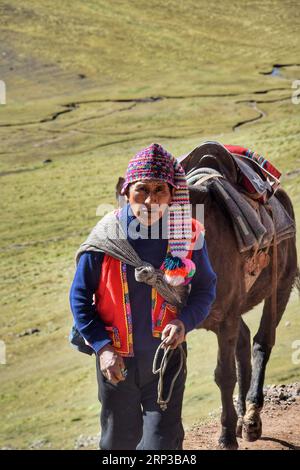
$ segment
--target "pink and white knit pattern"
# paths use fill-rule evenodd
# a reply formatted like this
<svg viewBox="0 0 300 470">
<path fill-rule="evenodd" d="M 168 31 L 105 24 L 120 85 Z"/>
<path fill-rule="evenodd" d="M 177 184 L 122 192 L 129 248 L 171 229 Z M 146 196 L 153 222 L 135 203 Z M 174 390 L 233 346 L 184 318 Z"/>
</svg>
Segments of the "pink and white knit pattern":
<svg viewBox="0 0 300 470">
<path fill-rule="evenodd" d="M 192 236 L 190 204 L 189 195 L 185 173 L 179 162 L 172 156 L 174 169 L 174 183 L 176 190 L 174 193 L 171 204 L 169 208 L 169 244 L 172 255 L 181 258 L 186 258 Z"/>
</svg>

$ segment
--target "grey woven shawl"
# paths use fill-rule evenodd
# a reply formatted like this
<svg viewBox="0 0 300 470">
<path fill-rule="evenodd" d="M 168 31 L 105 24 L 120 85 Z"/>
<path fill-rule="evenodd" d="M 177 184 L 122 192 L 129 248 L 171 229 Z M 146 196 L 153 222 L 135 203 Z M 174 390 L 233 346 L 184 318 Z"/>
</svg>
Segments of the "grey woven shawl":
<svg viewBox="0 0 300 470">
<path fill-rule="evenodd" d="M 129 242 L 119 221 L 115 212 L 111 212 L 98 222 L 91 232 L 85 242 L 80 245 L 75 257 L 77 265 L 81 255 L 85 252 L 89 251 L 98 252 L 103 252 L 129 265 L 135 267 L 135 279 L 139 282 L 143 282 L 155 288 L 168 303 L 181 309 L 186 304 L 190 289 L 190 284 L 185 286 L 172 286 L 167 283 L 163 277 L 164 273 L 161 270 L 154 268 L 150 263 L 142 261 Z"/>
</svg>

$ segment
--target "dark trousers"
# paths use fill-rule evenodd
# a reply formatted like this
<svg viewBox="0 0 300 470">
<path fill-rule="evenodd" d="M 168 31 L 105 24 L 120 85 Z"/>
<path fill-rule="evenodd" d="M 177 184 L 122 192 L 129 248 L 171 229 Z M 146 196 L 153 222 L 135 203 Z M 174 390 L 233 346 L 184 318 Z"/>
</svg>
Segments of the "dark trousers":
<svg viewBox="0 0 300 470">
<path fill-rule="evenodd" d="M 111 384 L 100 371 L 99 358 L 96 358 L 97 362 L 98 395 L 101 403 L 101 429 L 100 450 L 177 450 L 182 449 L 182 444 L 184 437 L 184 431 L 181 417 L 183 396 L 187 371 L 183 368 L 176 380 L 167 410 L 163 411 L 157 403 L 157 395 L 158 375 L 152 374 L 152 365 L 155 351 L 147 353 L 143 351 L 143 353 L 135 353 L 134 358 L 124 358 L 127 374 L 126 380 L 115 385 Z M 165 399 L 168 393 L 170 384 L 180 364 L 180 353 L 177 348 L 173 354 L 164 375 L 164 389 L 163 398 Z M 186 342 L 183 346 L 186 353 Z"/>
</svg>

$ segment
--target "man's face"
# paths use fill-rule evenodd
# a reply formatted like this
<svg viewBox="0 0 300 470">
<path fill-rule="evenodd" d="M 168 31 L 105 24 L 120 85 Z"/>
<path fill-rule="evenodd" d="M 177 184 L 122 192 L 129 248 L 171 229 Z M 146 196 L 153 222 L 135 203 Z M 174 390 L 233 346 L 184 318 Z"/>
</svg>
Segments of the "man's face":
<svg viewBox="0 0 300 470">
<path fill-rule="evenodd" d="M 130 184 L 126 195 L 134 214 L 140 221 L 144 225 L 151 225 L 160 219 L 168 206 L 171 202 L 174 189 L 170 187 L 168 183 L 152 180 L 147 181 L 140 181 Z"/>
</svg>

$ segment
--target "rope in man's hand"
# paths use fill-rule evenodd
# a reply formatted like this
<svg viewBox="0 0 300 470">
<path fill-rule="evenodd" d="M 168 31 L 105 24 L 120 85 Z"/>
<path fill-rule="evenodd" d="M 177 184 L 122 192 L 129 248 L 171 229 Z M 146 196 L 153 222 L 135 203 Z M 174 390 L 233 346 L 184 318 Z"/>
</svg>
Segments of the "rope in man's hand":
<svg viewBox="0 0 300 470">
<path fill-rule="evenodd" d="M 173 354 L 175 349 L 170 346 L 166 347 L 167 342 L 170 337 L 165 337 L 162 341 L 158 347 L 155 354 L 153 362 L 153 366 L 152 370 L 153 374 L 159 374 L 158 387 L 158 397 L 157 402 L 160 406 L 163 411 L 165 411 L 171 398 L 175 382 L 181 371 L 183 367 L 186 369 L 186 355 L 181 344 L 178 347 L 180 354 L 180 363 L 178 369 L 175 374 L 171 382 L 168 395 L 167 395 L 166 399 L 163 399 L 164 385 L 164 376 L 168 363 L 171 358 Z M 161 362 L 160 367 L 157 368 L 157 362 L 158 356 L 160 349 L 164 349 L 164 353 Z"/>
</svg>

